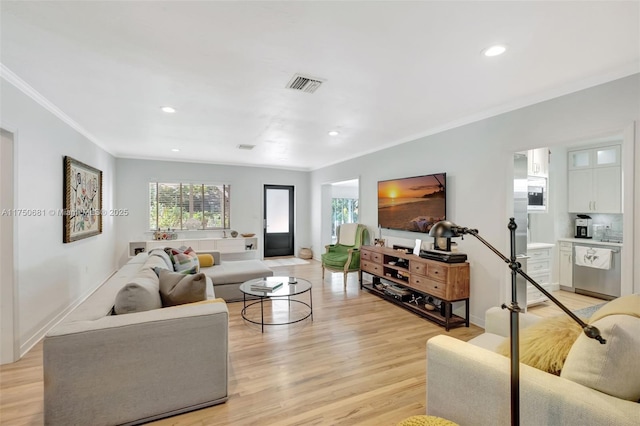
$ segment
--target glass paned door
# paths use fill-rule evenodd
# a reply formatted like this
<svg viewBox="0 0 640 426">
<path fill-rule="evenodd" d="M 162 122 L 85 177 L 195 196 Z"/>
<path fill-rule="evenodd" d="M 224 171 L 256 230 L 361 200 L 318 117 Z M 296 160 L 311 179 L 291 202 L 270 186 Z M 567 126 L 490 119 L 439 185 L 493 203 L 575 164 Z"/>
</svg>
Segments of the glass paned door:
<svg viewBox="0 0 640 426">
<path fill-rule="evenodd" d="M 289 256 L 294 254 L 294 187 L 282 185 L 264 185 L 264 257 L 283 256 Z"/>
</svg>

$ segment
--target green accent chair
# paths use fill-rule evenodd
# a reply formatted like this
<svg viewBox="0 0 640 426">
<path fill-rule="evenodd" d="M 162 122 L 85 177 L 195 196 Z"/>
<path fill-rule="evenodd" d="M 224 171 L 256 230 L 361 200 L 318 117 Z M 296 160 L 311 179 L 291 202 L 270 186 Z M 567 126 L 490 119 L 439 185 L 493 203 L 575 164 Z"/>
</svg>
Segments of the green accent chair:
<svg viewBox="0 0 640 426">
<path fill-rule="evenodd" d="M 324 281 L 325 269 L 334 272 L 342 272 L 344 275 L 344 285 L 346 288 L 347 280 L 347 274 L 350 272 L 357 272 L 360 268 L 360 248 L 364 241 L 367 235 L 367 228 L 361 224 L 353 223 L 355 224 L 343 224 L 338 229 L 338 240 L 336 244 L 324 246 L 327 252 L 321 255 L 322 265 L 322 277 Z"/>
</svg>

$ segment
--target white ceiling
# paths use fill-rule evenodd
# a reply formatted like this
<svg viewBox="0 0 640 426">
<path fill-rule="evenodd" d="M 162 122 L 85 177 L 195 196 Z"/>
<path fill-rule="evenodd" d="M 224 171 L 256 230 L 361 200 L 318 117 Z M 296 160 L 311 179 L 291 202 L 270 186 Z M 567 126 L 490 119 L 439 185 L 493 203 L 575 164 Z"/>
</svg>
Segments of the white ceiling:
<svg viewBox="0 0 640 426">
<path fill-rule="evenodd" d="M 24 81 L 80 126 L 91 139 L 118 157 L 163 159 L 304 169 L 314 169 L 475 120 L 635 73 L 640 70 L 640 11 L 638 1 L 521 2 L 446 1 L 326 2 L 159 1 L 13 2 L 1 0 L 1 61 L 5 75 L 15 74 L 13 80 Z M 315 94 L 300 93 L 283 87 L 296 72 L 327 79 Z M 494 43 L 506 43 L 510 49 L 502 56 L 487 59 L 480 52 Z M 177 108 L 175 115 L 159 111 L 163 104 Z M 237 149 L 239 144 L 257 145 L 251 152 Z M 334 138 L 327 133 L 334 129 L 341 133 Z"/>
</svg>

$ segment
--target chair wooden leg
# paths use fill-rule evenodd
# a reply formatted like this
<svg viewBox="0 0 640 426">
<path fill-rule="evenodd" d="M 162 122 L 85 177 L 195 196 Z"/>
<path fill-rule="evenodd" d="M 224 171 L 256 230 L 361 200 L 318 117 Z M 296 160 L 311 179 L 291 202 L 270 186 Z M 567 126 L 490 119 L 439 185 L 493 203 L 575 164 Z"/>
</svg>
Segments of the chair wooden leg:
<svg viewBox="0 0 640 426">
<path fill-rule="evenodd" d="M 324 282 L 325 274 L 325 269 L 323 265 L 322 268 L 322 278 Z"/>
<path fill-rule="evenodd" d="M 348 272 L 345 271 L 344 274 L 344 279 L 343 277 L 344 285 L 345 290 L 347 286 L 347 276 Z"/>
</svg>

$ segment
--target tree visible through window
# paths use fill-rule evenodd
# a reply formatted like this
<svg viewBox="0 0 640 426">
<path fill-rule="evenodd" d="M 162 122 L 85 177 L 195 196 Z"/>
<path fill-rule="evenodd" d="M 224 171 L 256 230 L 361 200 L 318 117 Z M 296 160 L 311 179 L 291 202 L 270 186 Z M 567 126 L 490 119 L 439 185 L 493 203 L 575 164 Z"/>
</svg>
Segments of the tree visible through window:
<svg viewBox="0 0 640 426">
<path fill-rule="evenodd" d="M 337 228 L 344 223 L 358 223 L 358 199 L 344 198 L 332 198 L 332 237 L 335 242 L 337 238 Z"/>
<path fill-rule="evenodd" d="M 150 210 L 149 225 L 151 230 L 162 229 L 230 229 L 230 212 L 229 214 L 230 196 L 230 185 L 213 185 L 186 183 L 165 183 L 151 182 L 149 186 L 149 202 Z"/>
</svg>

